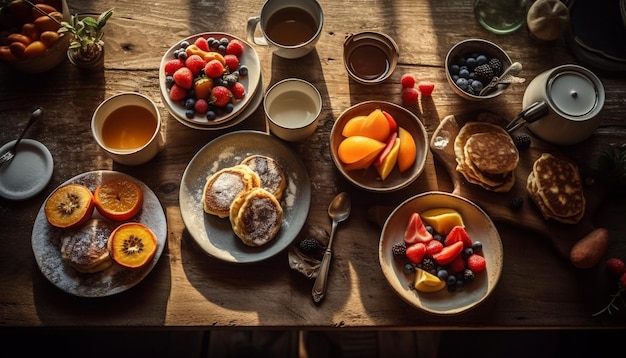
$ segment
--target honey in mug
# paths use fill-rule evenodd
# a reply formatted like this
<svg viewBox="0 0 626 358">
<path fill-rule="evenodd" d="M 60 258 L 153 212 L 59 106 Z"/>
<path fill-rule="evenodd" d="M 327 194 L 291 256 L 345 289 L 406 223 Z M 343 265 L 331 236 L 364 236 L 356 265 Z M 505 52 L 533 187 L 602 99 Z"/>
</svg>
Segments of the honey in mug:
<svg viewBox="0 0 626 358">
<path fill-rule="evenodd" d="M 313 16 L 307 11 L 298 7 L 286 7 L 278 10 L 269 17 L 265 29 L 267 36 L 275 42 L 285 46 L 296 46 L 305 43 L 313 38 L 317 32 L 318 26 Z"/>
<path fill-rule="evenodd" d="M 104 145 L 115 150 L 127 150 L 140 148 L 147 144 L 153 136 L 157 128 L 157 119 L 150 110 L 138 105 L 127 105 L 114 110 L 108 115 L 103 124 L 101 134 Z"/>
</svg>

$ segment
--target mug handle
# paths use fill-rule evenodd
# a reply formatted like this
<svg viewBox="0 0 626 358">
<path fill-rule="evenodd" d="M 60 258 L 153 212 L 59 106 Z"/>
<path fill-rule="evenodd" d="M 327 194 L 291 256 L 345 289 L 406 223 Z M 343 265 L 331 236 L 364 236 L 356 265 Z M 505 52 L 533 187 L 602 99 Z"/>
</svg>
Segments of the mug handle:
<svg viewBox="0 0 626 358">
<path fill-rule="evenodd" d="M 249 42 L 252 42 L 257 45 L 263 46 L 267 46 L 268 44 L 265 38 L 261 36 L 262 37 L 255 36 L 255 33 L 258 27 L 260 20 L 260 16 L 255 16 L 257 17 L 250 17 L 247 22 L 247 38 Z"/>
</svg>

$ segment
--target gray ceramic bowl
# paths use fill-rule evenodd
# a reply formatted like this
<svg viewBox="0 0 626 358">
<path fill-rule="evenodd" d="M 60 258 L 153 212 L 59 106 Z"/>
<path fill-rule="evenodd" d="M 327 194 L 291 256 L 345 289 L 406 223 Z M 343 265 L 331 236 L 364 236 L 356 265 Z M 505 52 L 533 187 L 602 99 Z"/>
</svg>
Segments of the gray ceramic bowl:
<svg viewBox="0 0 626 358">
<path fill-rule="evenodd" d="M 497 58 L 501 60 L 503 71 L 511 65 L 512 61 L 504 50 L 497 45 L 489 41 L 481 39 L 467 39 L 455 44 L 449 51 L 445 60 L 445 65 L 446 77 L 449 84 L 453 91 L 463 98 L 468 100 L 477 101 L 481 101 L 499 96 L 510 84 L 500 84 L 486 95 L 480 96 L 476 94 L 472 94 L 465 91 L 456 84 L 451 71 L 453 65 L 457 64 L 461 57 L 465 58 L 470 57 L 474 54 L 484 54 L 488 59 Z M 485 87 L 488 84 L 484 83 Z"/>
</svg>

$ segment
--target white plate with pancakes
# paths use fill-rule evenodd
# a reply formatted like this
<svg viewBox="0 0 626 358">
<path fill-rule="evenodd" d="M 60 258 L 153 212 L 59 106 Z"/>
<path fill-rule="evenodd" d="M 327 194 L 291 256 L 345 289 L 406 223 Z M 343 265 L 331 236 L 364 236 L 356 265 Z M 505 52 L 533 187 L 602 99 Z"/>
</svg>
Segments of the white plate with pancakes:
<svg viewBox="0 0 626 358">
<path fill-rule="evenodd" d="M 165 246 L 167 237 L 167 223 L 163 208 L 154 192 L 142 182 L 123 173 L 103 170 L 83 173 L 66 181 L 61 186 L 71 183 L 83 184 L 93 192 L 100 183 L 120 177 L 128 178 L 138 183 L 143 192 L 143 206 L 140 212 L 134 217 L 130 221 L 143 223 L 151 229 L 157 237 L 158 245 L 157 250 L 151 262 L 139 269 L 130 269 L 114 264 L 105 270 L 94 273 L 81 273 L 67 264 L 62 257 L 61 249 L 64 239 L 72 235 L 86 234 L 93 229 L 93 225 L 108 225 L 113 228 L 124 222 L 115 222 L 104 218 L 95 209 L 92 215 L 91 220 L 75 229 L 63 229 L 52 226 L 48 221 L 44 212 L 45 200 L 38 213 L 34 223 L 32 234 L 32 247 L 36 261 L 43 275 L 53 284 L 65 292 L 82 297 L 101 297 L 113 295 L 127 290 L 139 283 L 146 277 L 159 260 Z"/>
<path fill-rule="evenodd" d="M 262 92 L 262 88 L 261 67 L 259 58 L 254 48 L 245 41 L 237 37 L 230 34 L 218 32 L 207 32 L 193 35 L 179 41 L 166 52 L 161 61 L 159 69 L 159 84 L 162 99 L 168 111 L 181 123 L 192 128 L 207 130 L 218 130 L 232 125 L 231 121 L 235 119 L 239 122 L 246 117 L 241 115 L 250 103 L 254 102 L 257 98 L 257 92 Z M 207 39 L 211 37 L 216 39 L 225 38 L 229 40 L 235 39 L 242 43 L 244 50 L 240 60 L 240 65 L 245 65 L 248 69 L 248 75 L 240 77 L 239 82 L 243 84 L 246 90 L 245 95 L 242 100 L 236 102 L 232 112 L 220 115 L 214 120 L 210 121 L 204 116 L 196 114 L 193 118 L 189 118 L 185 115 L 186 109 L 183 103 L 179 103 L 170 99 L 166 83 L 166 75 L 163 69 L 165 64 L 169 61 L 175 59 L 174 52 L 180 48 L 181 42 L 186 41 L 192 44 L 200 37 L 203 37 Z"/>
<path fill-rule="evenodd" d="M 421 310 L 435 315 L 453 315 L 462 313 L 474 307 L 484 301 L 494 289 L 500 278 L 503 262 L 503 246 L 497 229 L 488 215 L 474 203 L 462 197 L 449 193 L 433 191 L 419 194 L 403 202 L 390 214 L 385 223 L 381 235 L 379 247 L 379 261 L 384 275 L 390 286 L 404 301 Z M 456 292 L 450 292 L 445 288 L 437 292 L 429 293 L 422 293 L 413 288 L 414 277 L 404 273 L 403 268 L 406 262 L 394 256 L 392 248 L 395 243 L 402 242 L 407 225 L 412 214 L 435 208 L 447 208 L 456 210 L 462 216 L 465 228 L 472 240 L 482 242 L 483 247 L 482 251 L 487 263 L 486 270 L 477 274 L 475 279 Z"/>
<path fill-rule="evenodd" d="M 182 177 L 179 196 L 181 214 L 186 227 L 194 240 L 205 253 L 223 261 L 235 263 L 248 263 L 261 261 L 271 257 L 286 249 L 296 237 L 304 225 L 309 212 L 311 195 L 311 185 L 306 167 L 289 146 L 275 137 L 259 131 L 237 131 L 219 136 L 199 150 L 189 163 Z M 283 221 L 280 229 L 273 239 L 261 246 L 255 247 L 246 245 L 235 235 L 229 219 L 205 213 L 203 206 L 203 192 L 208 177 L 221 169 L 237 165 L 250 155 L 261 155 L 273 158 L 282 168 L 287 180 L 285 189 L 280 201 L 283 211 Z"/>
</svg>

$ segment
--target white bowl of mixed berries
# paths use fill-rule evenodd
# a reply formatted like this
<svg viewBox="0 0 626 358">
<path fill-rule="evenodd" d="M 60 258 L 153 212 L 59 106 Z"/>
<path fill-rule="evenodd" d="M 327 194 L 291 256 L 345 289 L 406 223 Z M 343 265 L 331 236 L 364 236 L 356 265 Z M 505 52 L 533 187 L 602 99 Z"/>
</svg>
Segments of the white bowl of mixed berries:
<svg viewBox="0 0 626 358">
<path fill-rule="evenodd" d="M 259 58 L 255 50 L 243 40 L 229 34 L 212 32 L 197 34 L 180 40 L 167 51 L 161 60 L 159 78 L 161 95 L 168 111 L 179 121 L 194 128 L 213 129 L 220 129 L 242 114 L 261 85 L 261 75 Z"/>
<path fill-rule="evenodd" d="M 383 273 L 391 287 L 403 300 L 417 308 L 429 313 L 440 315 L 454 315 L 467 311 L 485 300 L 494 289 L 501 274 L 503 258 L 503 248 L 497 229 L 486 213 L 471 201 L 454 194 L 435 191 L 431 191 L 414 196 L 401 204 L 389 215 L 382 230 L 379 248 L 379 260 Z"/>
</svg>

